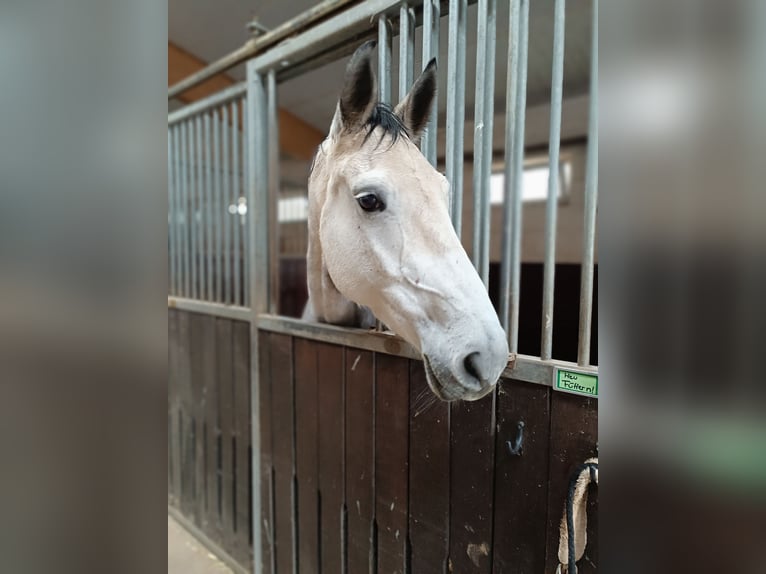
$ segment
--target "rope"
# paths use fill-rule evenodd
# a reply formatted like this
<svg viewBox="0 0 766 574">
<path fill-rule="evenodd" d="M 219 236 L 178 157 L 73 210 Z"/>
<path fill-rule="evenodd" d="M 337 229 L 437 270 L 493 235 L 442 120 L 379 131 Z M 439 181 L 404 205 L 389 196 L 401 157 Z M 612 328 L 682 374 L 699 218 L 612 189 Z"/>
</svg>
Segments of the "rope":
<svg viewBox="0 0 766 574">
<path fill-rule="evenodd" d="M 574 511 L 575 501 L 583 506 L 581 512 L 586 512 L 585 505 L 587 498 L 587 485 L 592 482 L 598 484 L 598 459 L 590 459 L 576 468 L 570 477 L 565 507 L 565 518 L 561 530 L 566 527 L 566 537 L 560 535 L 559 561 L 563 563 L 561 545 L 566 539 L 567 550 L 566 554 L 567 562 L 566 574 L 577 574 L 576 562 L 578 558 L 575 537 Z M 580 498 L 576 497 L 578 483 L 583 483 Z M 586 469 L 589 473 L 587 482 L 582 482 L 582 476 Z M 583 545 L 580 558 L 584 552 L 585 545 Z M 586 537 L 586 532 L 582 531 L 581 535 Z M 561 563 L 558 570 L 561 571 Z"/>
</svg>

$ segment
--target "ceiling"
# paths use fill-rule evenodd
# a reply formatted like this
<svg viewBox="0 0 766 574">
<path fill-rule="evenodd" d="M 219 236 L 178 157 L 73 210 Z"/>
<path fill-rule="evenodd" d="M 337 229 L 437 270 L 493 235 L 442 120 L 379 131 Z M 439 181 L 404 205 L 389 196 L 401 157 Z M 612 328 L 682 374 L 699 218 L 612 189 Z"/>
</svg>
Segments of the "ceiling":
<svg viewBox="0 0 766 574">
<path fill-rule="evenodd" d="M 169 41 L 208 62 L 219 58 L 241 46 L 250 36 L 245 24 L 254 18 L 270 30 L 315 4 L 308 0 L 268 0 L 255 2 L 242 0 L 169 0 Z M 328 129 L 342 81 L 346 58 L 279 85 L 279 105 L 323 132 Z M 528 79 L 528 106 L 544 105 L 550 97 L 554 0 L 539 0 L 530 3 Z M 589 78 L 591 15 L 592 0 L 567 0 L 566 6 L 565 62 L 564 67 L 564 95 L 566 99 L 587 94 Z M 495 111 L 502 114 L 505 107 L 508 39 L 508 2 L 499 2 L 497 10 L 497 46 L 495 96 Z M 468 9 L 468 24 L 466 84 L 466 117 L 472 118 L 475 86 L 477 4 Z M 439 112 L 443 116 L 446 104 L 447 17 L 442 16 L 439 55 Z M 396 63 L 398 59 L 398 45 L 395 37 L 393 53 L 393 76 L 392 94 L 397 95 Z M 234 79 L 244 79 L 244 65 L 229 72 Z M 416 48 L 416 70 L 422 67 L 420 53 Z M 416 46 L 422 45 L 419 29 L 416 35 Z"/>
</svg>

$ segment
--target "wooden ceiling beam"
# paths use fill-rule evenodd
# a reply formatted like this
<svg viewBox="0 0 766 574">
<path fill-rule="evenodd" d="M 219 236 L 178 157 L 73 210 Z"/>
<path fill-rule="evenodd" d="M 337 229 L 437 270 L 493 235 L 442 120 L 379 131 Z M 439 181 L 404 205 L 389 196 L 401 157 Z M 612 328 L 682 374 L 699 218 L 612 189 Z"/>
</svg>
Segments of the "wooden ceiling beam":
<svg viewBox="0 0 766 574">
<path fill-rule="evenodd" d="M 281 107 L 278 111 L 278 118 L 280 129 L 280 151 L 296 159 L 308 160 L 312 158 L 316 148 L 324 138 L 324 134 L 300 118 Z M 172 43 L 168 41 L 168 86 L 173 85 L 190 75 L 205 67 L 207 63 Z M 230 86 L 237 83 L 226 74 L 220 74 L 199 85 L 190 89 L 178 96 L 179 100 L 187 104 L 202 99 Z"/>
</svg>

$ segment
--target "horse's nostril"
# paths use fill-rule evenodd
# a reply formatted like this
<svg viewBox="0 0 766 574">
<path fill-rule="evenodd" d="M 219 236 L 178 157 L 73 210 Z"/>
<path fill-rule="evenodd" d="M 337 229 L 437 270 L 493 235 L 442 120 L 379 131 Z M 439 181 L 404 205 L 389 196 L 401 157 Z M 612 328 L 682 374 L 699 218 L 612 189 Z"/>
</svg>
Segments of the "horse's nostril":
<svg viewBox="0 0 766 574">
<path fill-rule="evenodd" d="M 479 381 L 483 380 L 482 379 L 477 367 L 477 363 L 479 356 L 479 352 L 473 352 L 466 356 L 464 360 L 464 367 L 467 373 Z"/>
</svg>

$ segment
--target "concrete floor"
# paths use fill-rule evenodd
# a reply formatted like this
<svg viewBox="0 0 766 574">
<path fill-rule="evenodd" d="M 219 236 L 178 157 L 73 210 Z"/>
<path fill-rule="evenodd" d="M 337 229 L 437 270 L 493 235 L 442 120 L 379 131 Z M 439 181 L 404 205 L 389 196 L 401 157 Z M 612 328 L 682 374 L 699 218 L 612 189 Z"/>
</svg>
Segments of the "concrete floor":
<svg viewBox="0 0 766 574">
<path fill-rule="evenodd" d="M 213 555 L 172 518 L 168 515 L 168 574 L 233 574 L 230 569 Z"/>
</svg>

